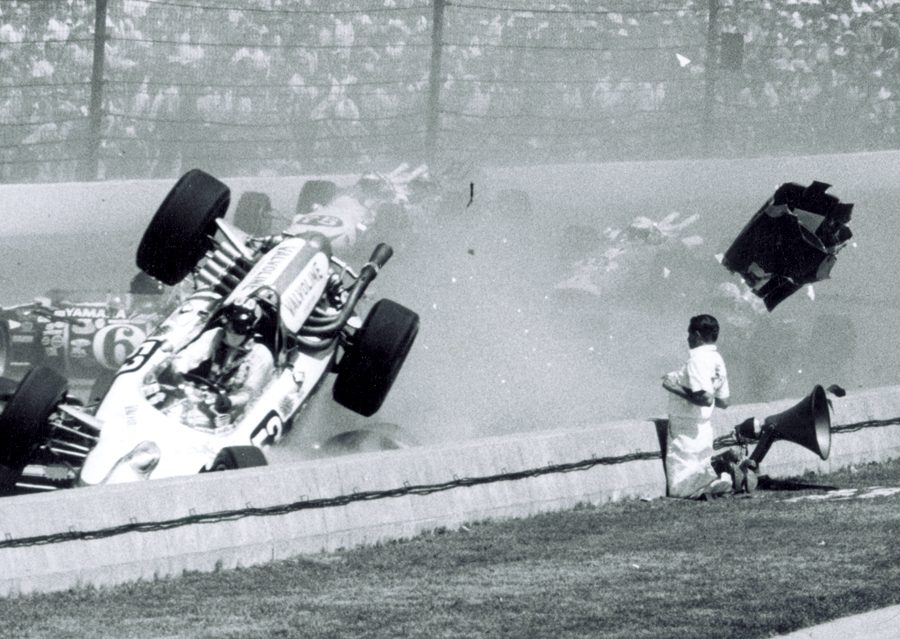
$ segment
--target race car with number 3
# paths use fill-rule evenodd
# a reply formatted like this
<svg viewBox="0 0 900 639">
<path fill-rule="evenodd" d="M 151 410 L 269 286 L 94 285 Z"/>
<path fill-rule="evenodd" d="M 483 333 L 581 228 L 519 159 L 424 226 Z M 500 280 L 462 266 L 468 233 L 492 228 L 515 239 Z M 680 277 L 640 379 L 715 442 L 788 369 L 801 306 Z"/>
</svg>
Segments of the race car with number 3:
<svg viewBox="0 0 900 639">
<path fill-rule="evenodd" d="M 277 442 L 305 416 L 300 410 L 313 398 L 329 374 L 335 374 L 331 397 L 339 404 L 367 418 L 379 410 L 410 351 L 419 329 L 419 315 L 389 298 L 376 301 L 362 320 L 355 307 L 394 250 L 380 243 L 359 272 L 333 255 L 328 239 L 321 234 L 303 233 L 253 237 L 223 219 L 229 203 L 230 189 L 213 176 L 194 168 L 175 184 L 147 226 L 137 251 L 137 265 L 142 271 L 170 287 L 192 280 L 193 289 L 127 358 L 98 403 L 83 405 L 69 397 L 67 380 L 53 369 L 41 366 L 29 371 L 14 390 L 7 389 L 5 410 L 0 415 L 0 493 L 146 480 L 266 464 L 263 449 Z M 221 382 L 194 374 L 168 375 L 176 358 L 206 332 L 224 323 L 225 310 L 251 298 L 261 311 L 254 338 L 271 352 L 271 368 L 249 402 L 239 409 L 218 409 Z"/>
</svg>

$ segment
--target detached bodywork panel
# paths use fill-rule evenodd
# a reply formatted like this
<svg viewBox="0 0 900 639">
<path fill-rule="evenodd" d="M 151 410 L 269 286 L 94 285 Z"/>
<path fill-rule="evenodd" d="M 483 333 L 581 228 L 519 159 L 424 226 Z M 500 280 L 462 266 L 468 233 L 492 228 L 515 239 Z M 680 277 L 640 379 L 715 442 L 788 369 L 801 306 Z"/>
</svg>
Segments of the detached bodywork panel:
<svg viewBox="0 0 900 639">
<path fill-rule="evenodd" d="M 836 197 L 825 192 L 831 185 L 814 180 L 808 187 L 789 182 L 780 186 L 743 229 L 724 255 L 722 263 L 729 270 L 741 276 L 770 311 L 804 285 L 828 278 L 839 251 L 853 236 L 847 225 L 851 217 L 853 205 L 842 202 Z"/>
</svg>

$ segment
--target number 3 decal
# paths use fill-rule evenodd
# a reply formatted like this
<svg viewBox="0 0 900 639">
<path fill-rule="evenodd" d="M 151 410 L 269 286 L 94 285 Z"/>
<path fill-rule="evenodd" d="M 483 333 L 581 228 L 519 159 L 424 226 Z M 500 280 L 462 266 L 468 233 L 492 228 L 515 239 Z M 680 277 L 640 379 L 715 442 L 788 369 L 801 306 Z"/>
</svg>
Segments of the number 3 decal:
<svg viewBox="0 0 900 639">
<path fill-rule="evenodd" d="M 162 342 L 155 340 L 147 340 L 141 344 L 135 352 L 127 359 L 119 370 L 119 374 L 128 373 L 138 370 L 144 365 Z"/>
<path fill-rule="evenodd" d="M 258 447 L 262 447 L 270 445 L 279 441 L 283 435 L 283 422 L 280 416 L 274 411 L 270 411 L 262 422 L 253 431 L 250 438 L 252 444 Z"/>
</svg>

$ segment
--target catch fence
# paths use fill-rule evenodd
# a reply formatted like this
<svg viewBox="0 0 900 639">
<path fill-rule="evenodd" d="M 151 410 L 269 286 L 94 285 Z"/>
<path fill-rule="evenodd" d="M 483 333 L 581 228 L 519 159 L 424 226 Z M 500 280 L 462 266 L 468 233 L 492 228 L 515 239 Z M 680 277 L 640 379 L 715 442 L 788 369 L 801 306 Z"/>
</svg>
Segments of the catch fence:
<svg viewBox="0 0 900 639">
<path fill-rule="evenodd" d="M 409 161 L 475 161 L 501 164 L 836 152 L 900 147 L 898 128 L 900 0 L 628 0 L 549 2 L 514 0 L 49 0 L 0 0 L 0 181 L 17 182 L 176 176 L 192 166 L 229 176 L 359 171 Z"/>
</svg>

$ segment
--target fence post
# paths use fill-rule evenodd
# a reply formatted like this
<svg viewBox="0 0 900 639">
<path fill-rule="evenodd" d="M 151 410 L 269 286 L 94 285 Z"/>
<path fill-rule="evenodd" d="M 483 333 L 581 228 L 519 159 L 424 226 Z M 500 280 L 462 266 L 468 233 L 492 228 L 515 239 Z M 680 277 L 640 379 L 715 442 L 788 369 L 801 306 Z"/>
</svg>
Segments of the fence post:
<svg viewBox="0 0 900 639">
<path fill-rule="evenodd" d="M 715 148 L 714 115 L 715 89 L 718 63 L 717 59 L 718 29 L 718 0 L 708 0 L 708 24 L 706 48 L 706 56 L 704 76 L 704 96 L 703 119 L 705 137 L 703 146 L 704 154 L 709 155 L 711 149 Z"/>
<path fill-rule="evenodd" d="M 429 163 L 434 163 L 437 155 L 441 80 L 441 65 L 444 11 L 446 0 L 433 0 L 432 42 L 427 119 L 426 138 L 426 149 Z"/>
<path fill-rule="evenodd" d="M 82 169 L 82 179 L 88 181 L 97 179 L 99 166 L 99 149 L 101 141 L 103 94 L 103 82 L 105 59 L 107 0 L 95 0 L 95 20 L 93 58 L 91 78 L 91 90 L 89 110 L 89 132 L 85 157 Z"/>
</svg>

